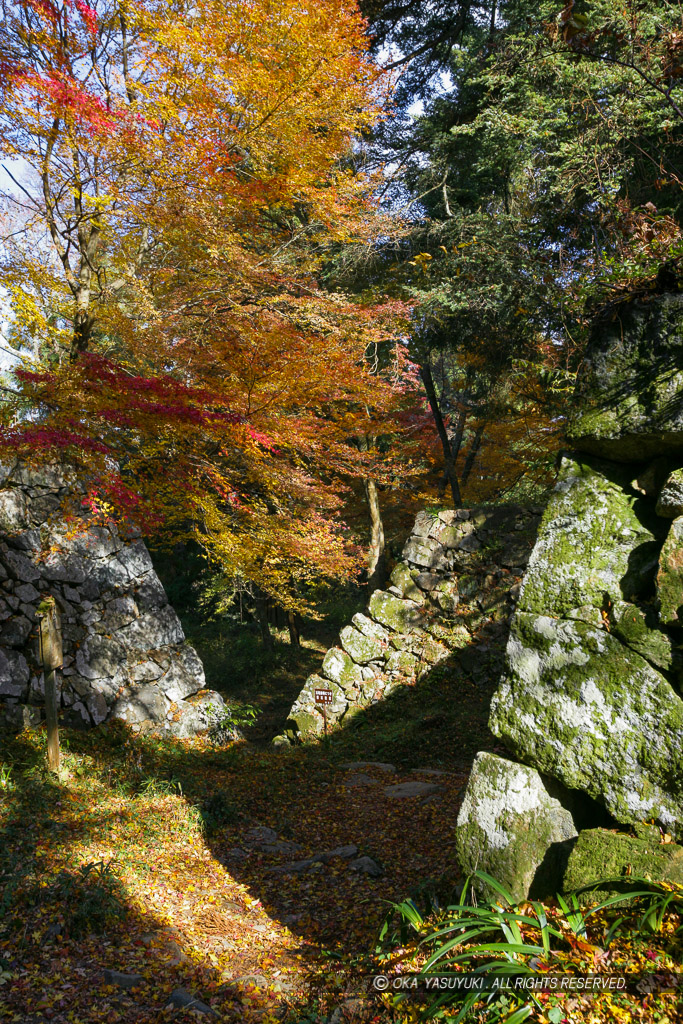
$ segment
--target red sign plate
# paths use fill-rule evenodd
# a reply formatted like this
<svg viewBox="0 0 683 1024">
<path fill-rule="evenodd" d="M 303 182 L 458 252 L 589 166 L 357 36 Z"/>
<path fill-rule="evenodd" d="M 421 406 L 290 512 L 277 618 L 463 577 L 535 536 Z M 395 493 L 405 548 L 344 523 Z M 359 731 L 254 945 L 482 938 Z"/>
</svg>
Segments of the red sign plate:
<svg viewBox="0 0 683 1024">
<path fill-rule="evenodd" d="M 327 689 L 315 689 L 315 704 L 331 704 L 333 701 L 333 694 L 331 690 Z"/>
</svg>

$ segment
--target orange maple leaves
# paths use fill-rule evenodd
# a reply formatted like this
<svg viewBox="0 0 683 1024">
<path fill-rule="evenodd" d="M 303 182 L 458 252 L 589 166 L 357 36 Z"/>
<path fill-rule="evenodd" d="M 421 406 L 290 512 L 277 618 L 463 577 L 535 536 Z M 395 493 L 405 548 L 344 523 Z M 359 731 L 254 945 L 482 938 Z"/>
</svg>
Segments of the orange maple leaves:
<svg viewBox="0 0 683 1024">
<path fill-rule="evenodd" d="M 297 603 L 297 586 L 317 573 L 344 577 L 356 570 L 339 517 L 341 478 L 372 470 L 372 457 L 352 443 L 356 435 L 386 430 L 395 400 L 395 381 L 376 372 L 365 356 L 369 346 L 392 337 L 405 310 L 399 303 L 365 307 L 321 290 L 317 272 L 335 244 L 372 238 L 377 232 L 368 182 L 344 168 L 356 136 L 380 114 L 382 78 L 366 55 L 362 23 L 354 6 L 335 0 L 300 5 L 288 0 L 202 0 L 182 6 L 159 0 L 88 7 L 29 0 L 19 7 L 35 49 L 21 53 L 25 77 L 10 75 L 2 111 L 7 149 L 33 165 L 41 181 L 33 194 L 32 223 L 48 225 L 53 253 L 37 267 L 24 249 L 8 272 L 30 310 L 39 284 L 48 291 L 54 314 L 45 317 L 44 361 L 17 375 L 23 396 L 40 423 L 13 422 L 4 445 L 28 458 L 66 456 L 83 467 L 103 501 L 149 523 L 163 520 L 169 530 L 193 532 L 229 572 L 242 572 L 285 603 Z M 17 21 L 14 36 L 19 50 L 22 37 Z"/>
</svg>

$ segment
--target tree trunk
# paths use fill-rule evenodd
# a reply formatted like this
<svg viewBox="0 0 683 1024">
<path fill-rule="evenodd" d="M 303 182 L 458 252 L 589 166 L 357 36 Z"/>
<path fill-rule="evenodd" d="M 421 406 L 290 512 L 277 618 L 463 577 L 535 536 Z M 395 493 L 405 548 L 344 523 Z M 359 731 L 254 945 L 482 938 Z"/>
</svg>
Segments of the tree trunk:
<svg viewBox="0 0 683 1024">
<path fill-rule="evenodd" d="M 48 768 L 51 772 L 58 773 L 60 768 L 60 747 L 58 718 L 57 671 L 53 669 L 44 674 L 45 686 L 45 699 L 47 742 L 47 754 Z"/>
<path fill-rule="evenodd" d="M 39 622 L 39 645 L 40 659 L 44 672 L 48 765 L 50 771 L 57 773 L 60 767 L 60 750 L 58 720 L 58 692 L 57 669 L 63 666 L 63 646 L 61 616 L 53 597 L 45 597 L 38 608 Z"/>
<path fill-rule="evenodd" d="M 420 373 L 441 443 L 444 455 L 444 469 L 450 486 L 454 508 L 460 508 L 462 504 L 461 494 L 455 467 L 456 450 L 454 457 L 439 405 L 429 361 L 428 360 L 421 366 Z M 462 429 L 464 429 L 464 413 L 463 415 Z M 462 430 L 459 435 L 462 437 Z"/>
<path fill-rule="evenodd" d="M 484 425 L 482 424 L 477 428 L 465 461 L 461 478 L 461 483 L 463 487 L 466 485 L 478 453 L 480 449 L 484 431 Z"/>
<path fill-rule="evenodd" d="M 291 610 L 287 610 L 287 621 L 291 646 L 296 647 L 300 647 L 300 638 L 299 627 L 296 613 Z"/>
<path fill-rule="evenodd" d="M 368 555 L 368 586 L 370 591 L 383 588 L 387 577 L 387 571 L 385 545 L 385 539 L 377 485 L 372 478 L 363 479 L 364 490 L 370 513 L 371 525 L 371 531 Z"/>
<path fill-rule="evenodd" d="M 73 327 L 73 334 L 70 355 L 70 360 L 72 363 L 77 361 L 80 356 L 89 349 L 91 335 L 94 324 L 93 318 L 88 314 L 87 309 L 78 308 L 75 315 Z"/>
<path fill-rule="evenodd" d="M 268 598 L 263 592 L 255 588 L 255 592 L 254 596 L 256 617 L 260 628 L 262 641 L 265 649 L 271 651 L 273 648 L 273 640 L 268 620 Z"/>
</svg>

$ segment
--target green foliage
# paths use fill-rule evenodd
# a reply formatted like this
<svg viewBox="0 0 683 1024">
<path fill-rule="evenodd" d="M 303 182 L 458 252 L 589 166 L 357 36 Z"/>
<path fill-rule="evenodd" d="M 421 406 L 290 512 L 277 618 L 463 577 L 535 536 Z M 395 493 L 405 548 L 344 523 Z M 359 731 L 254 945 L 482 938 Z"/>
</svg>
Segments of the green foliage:
<svg viewBox="0 0 683 1024">
<path fill-rule="evenodd" d="M 476 871 L 465 881 L 459 900 L 442 911 L 433 908 L 431 918 L 421 912 L 413 898 L 393 905 L 380 930 L 377 952 L 399 946 L 413 948 L 421 977 L 452 971 L 462 971 L 489 979 L 531 973 L 540 965 L 545 969 L 566 970 L 571 961 L 566 952 L 591 948 L 588 932 L 588 919 L 627 902 L 630 935 L 650 935 L 661 930 L 667 915 L 683 910 L 683 888 L 641 879 L 629 878 L 629 891 L 612 897 L 587 909 L 582 909 L 575 892 L 565 898 L 558 894 L 559 911 L 552 914 L 541 902 L 533 902 L 518 906 L 504 886 L 483 871 Z M 424 1009 L 424 1018 L 441 1019 L 447 1007 L 461 1003 L 455 1017 L 447 1017 L 454 1023 L 463 1020 L 475 1006 L 485 1014 L 482 1018 L 489 1024 L 500 1021 L 523 1021 L 542 1005 L 532 993 L 514 990 L 485 992 L 451 989 L 441 994 Z M 605 934 L 604 945 L 607 949 L 626 919 L 624 914 Z M 484 900 L 476 898 L 473 880 L 477 880 L 496 894 Z M 608 888 L 615 879 L 595 883 L 590 888 Z M 550 1020 L 562 1020 L 556 1013 Z"/>
<path fill-rule="evenodd" d="M 211 836 L 225 827 L 238 823 L 241 819 L 242 815 L 239 809 L 226 792 L 218 791 L 204 801 L 200 808 L 200 812 L 202 825 L 207 835 Z"/>
<path fill-rule="evenodd" d="M 77 937 L 90 933 L 101 934 L 113 923 L 124 916 L 125 892 L 114 870 L 113 861 L 89 862 L 73 869 L 64 869 L 58 873 L 48 888 L 48 896 L 64 907 L 66 915 L 65 926 L 70 935 Z"/>
<path fill-rule="evenodd" d="M 175 778 L 169 779 L 159 778 L 152 776 L 143 779 L 139 786 L 139 791 L 140 795 L 150 798 L 160 796 L 182 795 L 182 784 L 180 780 Z"/>
<path fill-rule="evenodd" d="M 0 792 L 8 793 L 14 789 L 14 784 L 12 780 L 12 765 L 0 764 Z"/>
</svg>

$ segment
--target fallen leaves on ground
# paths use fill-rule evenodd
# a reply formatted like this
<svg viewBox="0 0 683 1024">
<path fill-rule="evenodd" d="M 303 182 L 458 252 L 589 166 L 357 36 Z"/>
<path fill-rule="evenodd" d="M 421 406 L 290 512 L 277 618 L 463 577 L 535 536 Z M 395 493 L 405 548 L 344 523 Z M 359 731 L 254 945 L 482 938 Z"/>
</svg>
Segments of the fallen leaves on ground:
<svg viewBox="0 0 683 1024">
<path fill-rule="evenodd" d="M 57 780 L 44 770 L 44 734 L 25 732 L 6 748 L 12 783 L 0 792 L 0 911 L 0 1019 L 5 1024 L 141 1024 L 210 1019 L 191 1006 L 168 1004 L 177 989 L 196 997 L 222 1021 L 320 1023 L 338 1006 L 338 1022 L 403 1019 L 404 1011 L 381 1002 L 369 984 L 378 929 L 391 901 L 439 893 L 442 899 L 455 891 L 454 826 L 467 774 L 456 754 L 436 756 L 431 764 L 398 765 L 394 774 L 372 765 L 361 768 L 366 781 L 358 785 L 331 746 L 279 753 L 242 743 L 220 751 L 200 743 L 136 739 L 119 727 L 66 736 L 63 774 Z M 579 999 L 569 1019 L 593 1024 L 620 1019 L 623 1010 L 635 1020 L 657 1021 L 652 1000 L 620 1005 L 619 997 L 601 996 L 587 1004 Z M 350 857 L 335 856 L 299 874 L 272 873 L 272 868 L 351 844 L 383 870 L 377 879 L 353 870 Z M 297 853 L 261 849 L 247 838 L 255 826 L 273 829 L 280 842 L 299 845 Z M 428 795 L 391 800 L 384 787 L 418 779 L 441 787 Z M 623 943 L 608 969 L 629 969 L 649 961 L 640 947 Z M 142 978 L 129 988 L 105 979 L 104 969 Z M 651 939 L 662 970 L 671 965 Z"/>
</svg>

